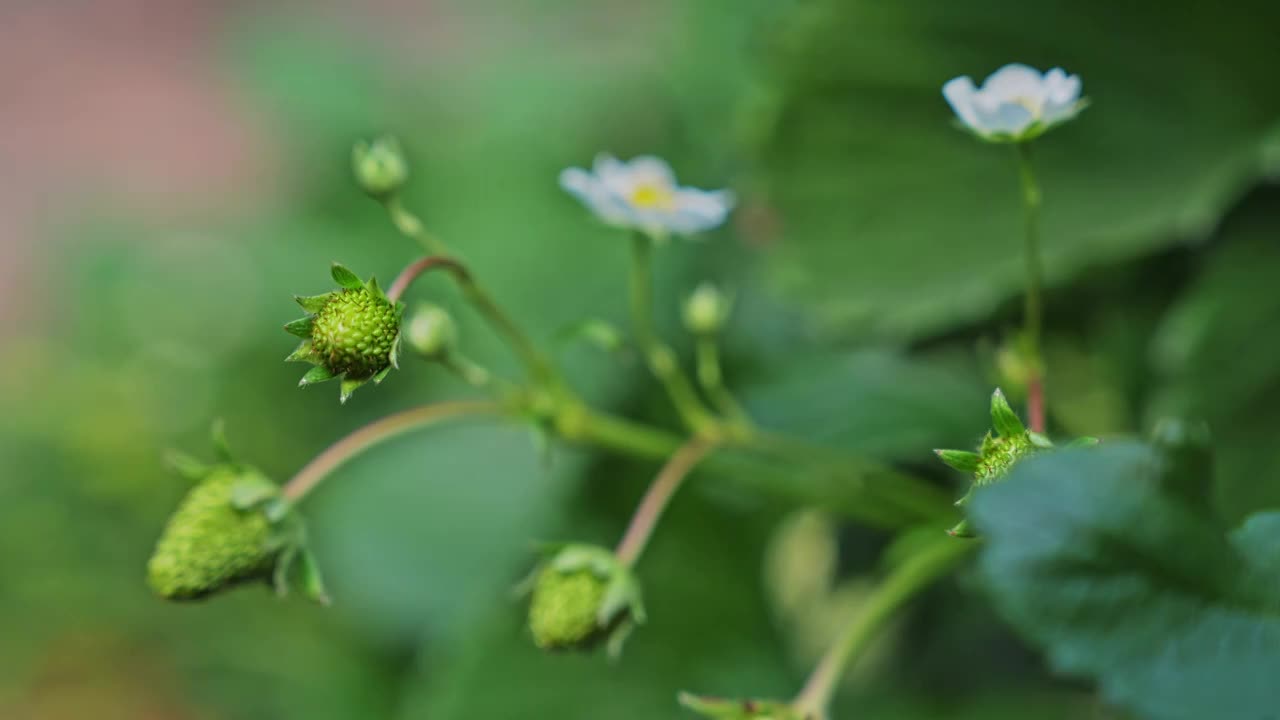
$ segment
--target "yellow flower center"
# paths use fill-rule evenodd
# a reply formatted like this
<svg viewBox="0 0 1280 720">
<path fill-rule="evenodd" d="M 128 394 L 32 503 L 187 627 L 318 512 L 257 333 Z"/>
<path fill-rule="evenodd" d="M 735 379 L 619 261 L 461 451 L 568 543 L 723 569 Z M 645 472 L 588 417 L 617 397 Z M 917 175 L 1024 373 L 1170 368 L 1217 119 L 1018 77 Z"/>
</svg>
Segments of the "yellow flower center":
<svg viewBox="0 0 1280 720">
<path fill-rule="evenodd" d="M 1041 108 L 1038 103 L 1034 102 L 1032 98 L 1025 96 L 1019 96 L 1012 99 L 1013 104 L 1019 105 L 1026 109 L 1033 118 L 1039 118 Z"/>
<path fill-rule="evenodd" d="M 671 208 L 674 204 L 674 194 L 668 189 L 659 185 L 647 184 L 635 186 L 631 194 L 630 200 L 633 205 L 641 209 L 664 208 Z"/>
</svg>

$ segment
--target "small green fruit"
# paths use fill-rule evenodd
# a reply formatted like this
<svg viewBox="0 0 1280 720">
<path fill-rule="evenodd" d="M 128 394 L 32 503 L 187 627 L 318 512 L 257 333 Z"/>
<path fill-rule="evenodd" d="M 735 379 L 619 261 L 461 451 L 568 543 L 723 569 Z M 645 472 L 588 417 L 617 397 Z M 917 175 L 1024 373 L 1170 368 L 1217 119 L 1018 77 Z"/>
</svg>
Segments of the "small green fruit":
<svg viewBox="0 0 1280 720">
<path fill-rule="evenodd" d="M 387 300 L 362 287 L 358 289 L 344 289 L 334 294 L 314 319 L 311 336 L 314 349 L 324 366 L 334 375 L 344 374 L 351 378 L 370 378 L 391 365 L 391 355 L 399 330 L 399 323 L 395 307 Z"/>
<path fill-rule="evenodd" d="M 579 544 L 551 546 L 545 551 L 545 559 L 534 571 L 525 585 L 532 595 L 529 611 L 529 624 L 535 643 L 544 650 L 590 650 L 602 643 L 606 644 L 610 655 L 616 657 L 632 628 L 645 621 L 645 612 L 638 583 L 629 567 L 622 564 L 611 550 L 598 546 Z"/>
<path fill-rule="evenodd" d="M 303 386 L 340 379 L 340 399 L 344 404 L 354 391 L 371 380 L 378 385 L 398 363 L 403 303 L 391 302 L 373 277 L 366 283 L 344 266 L 335 263 L 330 271 L 334 280 L 340 286 L 339 290 L 316 296 L 294 296 L 299 305 L 310 314 L 285 325 L 285 331 L 303 339 L 301 343 L 285 360 L 310 363 L 314 366 L 304 375 L 299 384 Z"/>
<path fill-rule="evenodd" d="M 529 616 L 530 627 L 537 647 L 548 650 L 585 649 L 593 646 L 603 630 L 597 618 L 606 590 L 606 582 L 589 569 L 563 573 L 546 567 L 540 574 L 533 592 Z"/>
<path fill-rule="evenodd" d="M 255 470 L 220 465 L 190 490 L 170 519 L 158 542 L 147 568 L 149 585 L 162 597 L 173 600 L 194 600 L 242 582 L 271 579 L 277 554 L 271 547 L 271 524 L 261 508 L 238 509 L 232 501 L 236 487 L 254 486 L 271 482 Z"/>
</svg>

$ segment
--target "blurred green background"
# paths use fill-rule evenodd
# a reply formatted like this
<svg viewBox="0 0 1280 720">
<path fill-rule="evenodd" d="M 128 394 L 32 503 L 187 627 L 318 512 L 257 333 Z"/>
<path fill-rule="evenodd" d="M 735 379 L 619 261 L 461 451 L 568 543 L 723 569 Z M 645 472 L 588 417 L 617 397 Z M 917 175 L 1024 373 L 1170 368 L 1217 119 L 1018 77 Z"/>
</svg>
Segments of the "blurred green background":
<svg viewBox="0 0 1280 720">
<path fill-rule="evenodd" d="M 185 484 L 160 463 L 166 447 L 206 454 L 209 421 L 224 417 L 234 449 L 280 480 L 345 432 L 398 408 L 469 391 L 433 368 L 415 364 L 340 408 L 332 385 L 300 391 L 282 324 L 298 315 L 290 295 L 325 292 L 331 260 L 388 279 L 416 253 L 348 179 L 351 142 L 384 131 L 400 135 L 415 168 L 407 199 L 541 340 L 589 315 L 624 324 L 624 237 L 596 225 L 555 183 L 561 167 L 588 164 L 597 151 L 662 154 L 691 185 L 734 188 L 743 200 L 731 226 L 660 253 L 659 322 L 676 338 L 678 300 L 708 277 L 736 291 L 739 303 L 727 341 L 728 376 L 763 425 L 899 464 L 951 487 L 958 478 L 934 463 L 930 448 L 973 444 L 986 427 L 985 398 L 995 384 L 1020 392 L 999 361 L 1018 320 L 1020 221 L 1012 156 L 955 131 L 939 88 L 954 75 L 984 76 L 1009 60 L 1080 73 L 1092 108 L 1036 145 L 1045 194 L 1050 425 L 1058 436 L 1139 434 L 1166 415 L 1207 419 L 1217 439 L 1215 502 L 1230 518 L 1280 503 L 1280 187 L 1279 4 L 1263 0 L 1233 3 L 759 0 L 448 0 L 354 4 L 108 1 L 0 4 L 0 157 L 0 718 L 36 719 L 527 718 L 614 720 L 677 718 L 676 691 L 785 697 L 795 690 L 846 608 L 856 604 L 886 536 L 851 526 L 786 486 L 748 489 L 704 477 L 678 498 L 641 567 L 652 617 L 615 666 L 598 657 L 543 656 L 533 648 L 508 590 L 530 564 L 534 539 L 614 540 L 655 465 L 567 447 L 543 463 L 523 430 L 474 424 L 411 435 L 347 466 L 307 503 L 312 535 L 337 604 L 326 611 L 251 588 L 193 607 L 162 604 L 142 584 L 146 556 Z M 1087 684 L 1057 679 L 984 604 L 981 589 L 965 572 L 917 601 L 849 680 L 836 716 L 890 718 L 1111 717 Z M 599 405 L 663 425 L 673 419 L 634 357 L 569 346 L 558 351 L 576 386 Z M 458 311 L 466 351 L 504 373 L 515 366 L 442 279 L 414 290 Z"/>
</svg>

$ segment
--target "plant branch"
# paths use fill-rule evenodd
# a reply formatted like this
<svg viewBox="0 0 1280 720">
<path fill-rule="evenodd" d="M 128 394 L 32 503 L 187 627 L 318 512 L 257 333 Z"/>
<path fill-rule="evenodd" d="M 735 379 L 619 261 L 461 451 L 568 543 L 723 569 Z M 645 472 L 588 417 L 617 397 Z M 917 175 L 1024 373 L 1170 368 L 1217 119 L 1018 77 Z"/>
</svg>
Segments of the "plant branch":
<svg viewBox="0 0 1280 720">
<path fill-rule="evenodd" d="M 503 406 L 497 403 L 485 401 L 456 401 L 425 405 L 389 415 L 354 431 L 328 447 L 303 467 L 282 489 L 282 495 L 287 502 L 296 503 L 308 494 L 336 469 L 354 457 L 376 445 L 406 432 L 443 420 L 471 415 L 502 413 Z"/>
<path fill-rule="evenodd" d="M 849 664 L 863 652 L 897 609 L 932 582 L 952 569 L 977 543 L 953 540 L 939 533 L 940 538 L 897 565 L 857 609 L 853 618 L 815 668 L 801 692 L 791 705 L 803 717 L 824 717 L 837 687 Z"/>
<path fill-rule="evenodd" d="M 714 449 L 714 443 L 695 439 L 679 449 L 662 468 L 647 490 L 615 552 L 622 565 L 630 568 L 636 562 L 646 546 L 660 517 L 673 496 L 694 467 Z"/>
<path fill-rule="evenodd" d="M 448 257 L 442 256 L 428 256 L 415 261 L 403 269 L 393 282 L 387 292 L 387 296 L 393 303 L 398 302 L 403 295 L 417 278 L 424 273 L 433 269 L 446 269 L 456 277 L 469 277 L 469 273 L 461 263 Z"/>
<path fill-rule="evenodd" d="M 714 429 L 717 423 L 705 409 L 693 389 L 692 385 L 679 366 L 674 352 L 660 340 L 655 329 L 652 314 L 652 240 L 638 231 L 632 238 L 632 257 L 630 277 L 630 301 L 632 320 L 637 343 L 650 369 L 663 385 L 681 418 L 690 430 L 699 434 Z"/>
</svg>

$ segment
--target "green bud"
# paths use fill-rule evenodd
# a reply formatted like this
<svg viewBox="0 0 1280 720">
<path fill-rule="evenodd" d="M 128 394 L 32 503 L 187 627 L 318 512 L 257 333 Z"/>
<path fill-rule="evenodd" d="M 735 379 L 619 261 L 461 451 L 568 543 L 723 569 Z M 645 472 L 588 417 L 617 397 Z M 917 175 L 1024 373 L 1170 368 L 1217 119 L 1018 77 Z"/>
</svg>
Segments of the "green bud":
<svg viewBox="0 0 1280 720">
<path fill-rule="evenodd" d="M 373 278 L 364 283 L 349 269 L 335 263 L 331 273 L 341 289 L 321 296 L 296 297 L 297 302 L 312 315 L 285 325 L 285 330 L 305 339 L 285 361 L 309 362 L 315 366 L 302 377 L 301 386 L 337 379 L 341 381 L 340 399 L 344 403 L 355 390 L 370 380 L 380 384 L 392 368 L 398 367 L 402 303 L 392 303 Z"/>
<path fill-rule="evenodd" d="M 427 359 L 438 359 L 443 357 L 455 346 L 457 335 L 456 326 L 451 315 L 443 308 L 433 304 L 421 303 L 416 307 L 405 328 L 405 336 L 409 344 L 418 354 Z"/>
<path fill-rule="evenodd" d="M 354 144 L 352 152 L 352 163 L 355 179 L 362 190 L 375 199 L 382 200 L 392 197 L 403 187 L 409 176 L 408 163 L 398 142 L 394 137 L 384 136 L 369 143 L 362 140 Z"/>
<path fill-rule="evenodd" d="M 271 523 L 262 507 L 237 507 L 235 496 L 253 488 L 269 488 L 274 491 L 276 486 L 256 470 L 231 466 L 215 466 L 207 476 L 190 490 L 170 519 L 159 540 L 147 568 L 149 585 L 162 597 L 173 600 L 194 600 L 242 582 L 271 579 L 278 550 L 273 548 Z"/>
<path fill-rule="evenodd" d="M 720 720 L 818 720 L 815 718 L 807 717 L 787 703 L 767 700 L 720 698 L 681 693 L 678 698 L 681 705 L 704 717 Z"/>
<path fill-rule="evenodd" d="M 617 655 L 632 626 L 643 622 L 645 617 L 638 584 L 629 569 L 623 566 L 612 552 L 604 548 L 585 545 L 566 545 L 560 547 L 537 569 L 531 579 L 532 593 L 529 612 L 529 625 L 536 645 L 545 650 L 589 650 L 606 641 L 611 655 Z"/>
<path fill-rule="evenodd" d="M 686 329 L 697 335 L 710 335 L 718 333 L 723 327 L 731 309 L 732 301 L 710 283 L 703 283 L 689 296 L 683 307 L 683 319 Z"/>
</svg>

